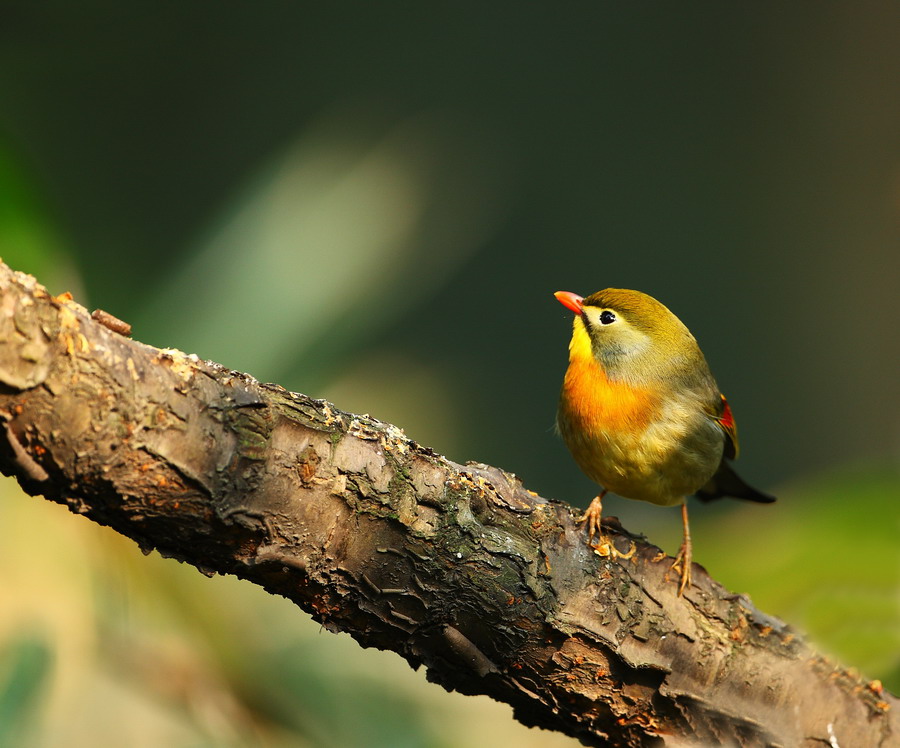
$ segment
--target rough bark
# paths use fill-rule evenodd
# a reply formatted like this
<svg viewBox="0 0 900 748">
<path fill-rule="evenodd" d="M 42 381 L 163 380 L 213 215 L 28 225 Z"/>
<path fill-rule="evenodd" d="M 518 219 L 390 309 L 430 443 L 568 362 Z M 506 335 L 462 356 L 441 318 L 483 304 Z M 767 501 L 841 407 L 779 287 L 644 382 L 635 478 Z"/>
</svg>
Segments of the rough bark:
<svg viewBox="0 0 900 748">
<path fill-rule="evenodd" d="M 361 645 L 393 650 L 447 689 L 489 696 L 511 704 L 521 722 L 567 733 L 589 745 L 900 746 L 898 700 L 822 657 L 785 624 L 756 610 L 745 597 L 732 595 L 696 566 L 693 585 L 682 599 L 664 578 L 669 563 L 653 561 L 659 549 L 616 528 L 623 550 L 633 539 L 638 549 L 632 560 L 602 558 L 589 551 L 569 506 L 538 497 L 507 472 L 480 464 L 459 465 L 410 440 L 397 428 L 173 350 L 161 350 L 130 340 L 66 297 L 52 297 L 32 278 L 0 266 L 0 465 L 31 494 L 40 494 L 165 554 L 210 573 L 235 574 L 291 599 L 330 630 L 349 632 Z"/>
</svg>

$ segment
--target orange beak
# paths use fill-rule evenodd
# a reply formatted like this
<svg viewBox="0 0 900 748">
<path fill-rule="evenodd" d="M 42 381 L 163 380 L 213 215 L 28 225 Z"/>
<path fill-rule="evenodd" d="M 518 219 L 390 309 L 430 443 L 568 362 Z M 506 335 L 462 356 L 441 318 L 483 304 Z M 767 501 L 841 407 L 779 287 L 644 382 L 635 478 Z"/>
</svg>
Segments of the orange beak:
<svg viewBox="0 0 900 748">
<path fill-rule="evenodd" d="M 583 297 L 572 292 L 564 291 L 557 291 L 554 295 L 559 302 L 576 314 L 580 315 L 583 311 Z"/>
</svg>

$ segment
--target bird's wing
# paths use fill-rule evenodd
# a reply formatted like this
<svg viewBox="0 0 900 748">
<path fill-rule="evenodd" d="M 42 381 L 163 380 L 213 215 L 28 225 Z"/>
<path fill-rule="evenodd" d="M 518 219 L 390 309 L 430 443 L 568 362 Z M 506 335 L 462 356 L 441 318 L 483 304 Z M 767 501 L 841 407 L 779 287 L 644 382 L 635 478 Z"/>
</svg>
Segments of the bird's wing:
<svg viewBox="0 0 900 748">
<path fill-rule="evenodd" d="M 719 394 L 720 400 L 714 404 L 711 414 L 726 436 L 726 440 L 724 456 L 729 459 L 734 459 L 738 456 L 739 446 L 737 428 L 732 411 L 724 395 Z"/>
</svg>

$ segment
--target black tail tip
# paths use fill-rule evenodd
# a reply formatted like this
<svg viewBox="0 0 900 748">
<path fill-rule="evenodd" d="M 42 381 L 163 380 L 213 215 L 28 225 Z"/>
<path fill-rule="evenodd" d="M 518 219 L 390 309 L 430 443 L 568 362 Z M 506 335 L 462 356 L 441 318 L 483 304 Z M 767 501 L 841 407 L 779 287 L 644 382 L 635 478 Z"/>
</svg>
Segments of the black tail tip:
<svg viewBox="0 0 900 748">
<path fill-rule="evenodd" d="M 725 497 L 731 497 L 739 499 L 768 504 L 776 501 L 775 497 L 751 487 L 738 476 L 727 462 L 723 460 L 717 472 L 708 483 L 696 492 L 696 497 L 702 501 L 707 502 Z"/>
</svg>

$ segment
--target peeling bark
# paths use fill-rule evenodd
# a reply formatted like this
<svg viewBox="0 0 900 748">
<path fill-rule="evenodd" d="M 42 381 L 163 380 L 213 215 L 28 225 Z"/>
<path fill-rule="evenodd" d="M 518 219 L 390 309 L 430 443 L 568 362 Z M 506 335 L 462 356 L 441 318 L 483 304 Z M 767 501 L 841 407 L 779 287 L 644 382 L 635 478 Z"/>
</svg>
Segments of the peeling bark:
<svg viewBox="0 0 900 748">
<path fill-rule="evenodd" d="M 638 549 L 631 560 L 600 558 L 589 550 L 568 506 L 532 494 L 511 474 L 482 464 L 459 465 L 406 438 L 400 429 L 176 351 L 161 350 L 125 338 L 66 296 L 53 298 L 33 279 L 0 266 L 0 468 L 32 494 L 40 494 L 163 554 L 194 565 L 205 573 L 235 574 L 294 601 L 330 630 L 349 632 L 361 645 L 393 650 L 445 688 L 508 702 L 521 722 L 568 733 L 588 745 L 900 746 L 898 700 L 817 654 L 797 633 L 726 590 L 695 566 L 693 586 L 679 599 L 675 584 L 664 580 L 668 563 L 653 563 L 659 549 L 613 525 L 623 549 L 634 539 Z"/>
</svg>

